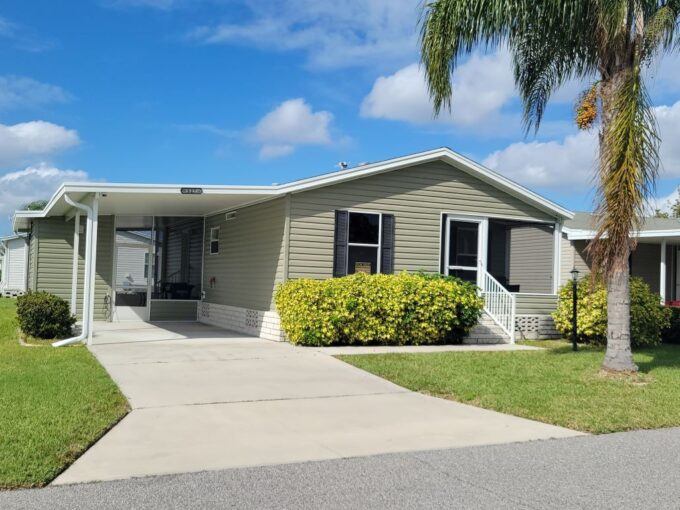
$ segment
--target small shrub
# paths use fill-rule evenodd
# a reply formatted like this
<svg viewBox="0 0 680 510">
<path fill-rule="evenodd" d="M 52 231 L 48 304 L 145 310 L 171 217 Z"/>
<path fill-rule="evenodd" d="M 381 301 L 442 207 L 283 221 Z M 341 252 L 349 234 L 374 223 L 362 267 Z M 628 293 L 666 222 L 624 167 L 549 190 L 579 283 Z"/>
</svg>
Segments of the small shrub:
<svg viewBox="0 0 680 510">
<path fill-rule="evenodd" d="M 70 312 L 69 305 L 64 299 L 49 293 L 42 292 L 30 292 L 17 298 L 17 317 L 21 330 L 26 334 L 37 338 L 46 339 L 62 338 L 70 336 L 76 319 Z"/>
<path fill-rule="evenodd" d="M 665 343 L 676 344 L 680 344 L 680 307 L 669 307 L 670 313 L 671 314 L 669 326 L 663 331 L 662 336 L 662 341 Z"/>
<path fill-rule="evenodd" d="M 651 292 L 650 288 L 641 278 L 632 277 L 630 283 L 631 344 L 635 347 L 659 345 L 662 333 L 670 324 L 670 310 L 660 304 L 660 296 Z M 577 324 L 577 335 L 580 342 L 605 345 L 607 336 L 607 291 L 601 280 L 593 281 L 589 276 L 578 282 Z M 552 314 L 557 330 L 569 339 L 572 333 L 572 283 L 568 282 L 560 290 L 557 310 Z"/>
<path fill-rule="evenodd" d="M 421 275 L 403 273 L 398 275 L 376 275 L 358 274 L 324 280 L 301 279 L 288 281 L 277 289 L 275 300 L 283 328 L 292 343 L 317 346 L 339 344 L 429 344 L 459 342 L 477 322 L 484 304 L 473 285 L 454 279 L 425 277 Z"/>
</svg>

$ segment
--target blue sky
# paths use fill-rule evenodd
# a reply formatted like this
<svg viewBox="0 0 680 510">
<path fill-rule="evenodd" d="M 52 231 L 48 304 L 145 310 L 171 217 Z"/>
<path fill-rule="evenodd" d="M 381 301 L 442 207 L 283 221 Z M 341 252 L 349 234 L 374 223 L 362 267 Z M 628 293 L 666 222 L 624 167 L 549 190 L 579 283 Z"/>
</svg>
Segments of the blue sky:
<svg viewBox="0 0 680 510">
<path fill-rule="evenodd" d="M 312 0 L 79 0 L 64 2 L 42 0 L 4 0 L 0 12 L 0 233 L 8 233 L 10 211 L 30 200 L 49 197 L 62 181 L 79 181 L 271 184 L 334 170 L 338 161 L 370 162 L 446 145 L 475 159 L 571 208 L 588 209 L 592 206 L 591 177 L 594 165 L 595 133 L 578 133 L 572 122 L 573 102 L 583 84 L 569 83 L 557 94 L 538 137 L 524 137 L 507 52 L 476 54 L 464 62 L 456 76 L 453 114 L 433 121 L 419 66 L 417 48 L 418 0 L 345 0 L 337 3 Z M 668 58 L 650 72 L 651 89 L 661 128 L 663 169 L 657 190 L 662 204 L 680 182 L 680 78 L 680 60 Z"/>
</svg>

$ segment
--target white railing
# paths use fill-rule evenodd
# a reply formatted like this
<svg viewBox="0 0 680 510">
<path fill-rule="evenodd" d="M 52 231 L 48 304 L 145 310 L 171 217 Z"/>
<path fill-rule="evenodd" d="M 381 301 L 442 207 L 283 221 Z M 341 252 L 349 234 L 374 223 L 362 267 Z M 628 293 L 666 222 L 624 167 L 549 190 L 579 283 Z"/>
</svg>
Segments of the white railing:
<svg viewBox="0 0 680 510">
<path fill-rule="evenodd" d="M 516 309 L 515 296 L 502 285 L 479 264 L 480 280 L 480 286 L 485 303 L 484 310 L 491 318 L 509 337 L 511 343 L 515 343 L 515 311 Z"/>
</svg>

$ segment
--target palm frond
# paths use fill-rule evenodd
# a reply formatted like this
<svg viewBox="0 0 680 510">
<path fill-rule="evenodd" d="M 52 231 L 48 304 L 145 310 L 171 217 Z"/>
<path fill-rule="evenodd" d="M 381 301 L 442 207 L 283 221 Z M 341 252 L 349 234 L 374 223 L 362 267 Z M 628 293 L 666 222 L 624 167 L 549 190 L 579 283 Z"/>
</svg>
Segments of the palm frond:
<svg viewBox="0 0 680 510">
<path fill-rule="evenodd" d="M 610 119 L 606 120 L 601 132 L 600 171 L 597 214 L 598 218 L 598 232 L 590 248 L 595 269 L 605 273 L 623 267 L 630 252 L 635 247 L 635 239 L 628 234 L 640 228 L 648 198 L 652 195 L 659 165 L 657 126 L 650 100 L 642 79 L 640 67 L 636 66 L 613 83 L 609 94 L 605 93 L 606 110 L 611 112 Z"/>
</svg>

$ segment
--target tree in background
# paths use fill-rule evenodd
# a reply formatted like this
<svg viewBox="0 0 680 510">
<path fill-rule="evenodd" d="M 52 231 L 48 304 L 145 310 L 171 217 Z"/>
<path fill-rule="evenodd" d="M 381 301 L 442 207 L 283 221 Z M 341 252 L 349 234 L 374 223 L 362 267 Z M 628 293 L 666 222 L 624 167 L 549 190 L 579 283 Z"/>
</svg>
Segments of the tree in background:
<svg viewBox="0 0 680 510">
<path fill-rule="evenodd" d="M 38 200 L 30 202 L 23 207 L 24 210 L 30 210 L 34 211 L 43 210 L 46 206 L 48 202 L 47 200 Z"/>
<path fill-rule="evenodd" d="M 436 115 L 451 108 L 452 77 L 461 58 L 479 48 L 486 50 L 505 47 L 512 53 L 515 79 L 523 104 L 526 130 L 538 130 L 551 94 L 573 78 L 590 84 L 579 99 L 575 120 L 581 129 L 590 129 L 599 121 L 599 148 L 597 208 L 597 235 L 589 247 L 594 269 L 606 278 L 608 293 L 607 347 L 603 368 L 614 371 L 637 371 L 631 352 L 630 326 L 629 255 L 636 245 L 629 233 L 639 228 L 657 176 L 659 143 L 656 122 L 642 73 L 659 54 L 679 49 L 680 0 L 431 0 L 424 5 L 421 32 L 421 57 Z"/>
</svg>

